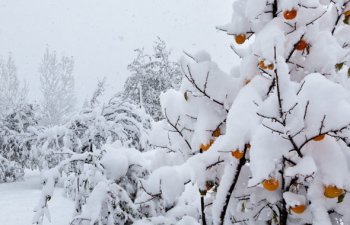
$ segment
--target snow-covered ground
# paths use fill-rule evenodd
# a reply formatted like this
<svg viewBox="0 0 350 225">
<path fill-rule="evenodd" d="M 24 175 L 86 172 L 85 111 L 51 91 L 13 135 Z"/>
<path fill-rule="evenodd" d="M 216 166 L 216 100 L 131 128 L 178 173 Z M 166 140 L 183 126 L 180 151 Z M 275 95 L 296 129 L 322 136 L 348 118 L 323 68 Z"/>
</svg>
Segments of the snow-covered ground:
<svg viewBox="0 0 350 225">
<path fill-rule="evenodd" d="M 0 225 L 31 225 L 33 214 L 33 210 L 39 200 L 41 188 L 39 172 L 34 172 L 28 171 L 25 176 L 24 181 L 12 183 L 6 183 L 0 184 Z M 49 208 L 51 213 L 51 223 L 45 219 L 44 224 L 47 225 L 68 225 L 70 220 L 73 206 L 73 202 L 65 198 L 62 194 L 62 188 L 57 188 L 52 199 L 49 204 Z"/>
</svg>

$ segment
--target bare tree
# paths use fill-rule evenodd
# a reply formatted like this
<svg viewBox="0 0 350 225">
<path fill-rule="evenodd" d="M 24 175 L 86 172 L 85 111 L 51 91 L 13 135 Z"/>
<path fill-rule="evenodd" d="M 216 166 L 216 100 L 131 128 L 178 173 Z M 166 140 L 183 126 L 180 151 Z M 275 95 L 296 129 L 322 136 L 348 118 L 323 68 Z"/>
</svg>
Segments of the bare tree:
<svg viewBox="0 0 350 225">
<path fill-rule="evenodd" d="M 40 75 L 41 89 L 43 96 L 42 105 L 42 109 L 44 113 L 43 119 L 43 123 L 47 125 L 53 125 L 60 124 L 66 120 L 74 111 L 74 106 L 76 99 L 74 93 L 74 79 L 73 74 L 74 60 L 70 57 L 62 56 L 60 60 L 59 60 L 55 51 L 51 52 L 47 48 L 42 61 L 39 69 Z"/>
<path fill-rule="evenodd" d="M 0 115 L 4 114 L 9 110 L 18 107 L 20 103 L 24 101 L 27 91 L 26 87 L 21 87 L 20 83 L 17 76 L 17 69 L 14 61 L 11 55 L 9 55 L 7 61 L 0 59 L 0 84 L 1 82 L 0 89 Z"/>
</svg>

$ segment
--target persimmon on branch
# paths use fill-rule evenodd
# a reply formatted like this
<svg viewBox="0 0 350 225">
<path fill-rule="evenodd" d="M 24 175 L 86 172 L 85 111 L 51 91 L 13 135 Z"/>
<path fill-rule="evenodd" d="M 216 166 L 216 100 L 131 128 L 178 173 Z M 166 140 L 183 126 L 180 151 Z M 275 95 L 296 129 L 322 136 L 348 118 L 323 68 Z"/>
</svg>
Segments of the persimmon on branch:
<svg viewBox="0 0 350 225">
<path fill-rule="evenodd" d="M 303 41 L 305 34 L 303 34 L 299 39 L 293 46 L 293 47 L 288 55 L 287 59 L 286 57 L 286 62 L 289 63 L 290 63 L 290 60 L 293 54 L 298 48 L 300 42 Z M 325 10 L 318 16 L 309 22 L 305 25 L 308 26 L 312 24 L 321 18 L 326 14 L 327 10 Z M 292 25 L 286 22 L 285 23 L 293 28 L 293 30 L 287 33 L 289 34 L 294 33 L 292 32 L 296 31 L 296 25 L 292 26 Z M 307 50 L 309 46 L 310 45 L 307 45 Z"/>
<path fill-rule="evenodd" d="M 296 50 L 297 46 L 300 40 L 301 41 L 302 40 L 305 34 L 304 34 L 299 38 L 298 42 L 295 43 L 287 58 L 286 59 L 286 63 L 289 63 L 291 58 L 293 54 Z"/>
<path fill-rule="evenodd" d="M 286 162 L 292 162 L 292 161 L 283 156 L 282 161 L 282 167 L 280 171 L 279 171 L 281 175 L 281 184 L 282 194 L 285 192 L 289 192 L 292 185 L 293 185 L 297 182 L 298 178 L 296 177 L 292 178 L 292 179 L 289 183 L 289 185 L 286 184 L 285 171 L 286 166 Z M 279 208 L 279 215 L 280 223 L 281 225 L 285 225 L 287 224 L 288 216 L 288 212 L 287 205 L 285 200 L 282 195 L 281 202 L 281 208 Z"/>
<path fill-rule="evenodd" d="M 237 184 L 238 179 L 241 173 L 241 171 L 243 167 L 246 163 L 247 159 L 246 158 L 247 149 L 248 149 L 247 145 L 245 145 L 243 153 L 243 157 L 239 160 L 239 162 L 235 170 L 235 173 L 234 178 L 228 191 L 226 195 L 225 201 L 223 206 L 221 210 L 220 217 L 220 225 L 224 225 L 225 220 L 229 203 L 233 192 L 234 191 Z"/>
</svg>

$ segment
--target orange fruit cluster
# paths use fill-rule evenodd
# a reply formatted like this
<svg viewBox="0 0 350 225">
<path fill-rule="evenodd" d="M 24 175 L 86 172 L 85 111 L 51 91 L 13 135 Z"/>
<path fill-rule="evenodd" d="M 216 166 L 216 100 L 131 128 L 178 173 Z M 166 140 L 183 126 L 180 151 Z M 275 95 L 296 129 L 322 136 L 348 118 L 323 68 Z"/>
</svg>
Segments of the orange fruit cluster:
<svg viewBox="0 0 350 225">
<path fill-rule="evenodd" d="M 265 65 L 265 62 L 262 60 L 260 60 L 258 65 L 259 67 L 260 68 L 266 70 L 266 69 L 271 70 L 275 69 L 274 68 L 274 64 Z"/>
</svg>

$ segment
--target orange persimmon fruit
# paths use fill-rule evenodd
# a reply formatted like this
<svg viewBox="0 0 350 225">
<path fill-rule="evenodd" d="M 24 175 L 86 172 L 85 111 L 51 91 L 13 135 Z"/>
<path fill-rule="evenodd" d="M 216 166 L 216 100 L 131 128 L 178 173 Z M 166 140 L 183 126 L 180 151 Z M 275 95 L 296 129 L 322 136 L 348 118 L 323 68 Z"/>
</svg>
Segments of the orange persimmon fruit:
<svg viewBox="0 0 350 225">
<path fill-rule="evenodd" d="M 320 134 L 322 135 L 319 135 L 313 138 L 313 141 L 321 141 L 325 138 L 325 134 Z"/>
<path fill-rule="evenodd" d="M 214 142 L 214 140 L 209 140 L 211 141 L 207 144 L 201 144 L 200 149 L 203 151 L 207 151 L 211 146 Z"/>
<path fill-rule="evenodd" d="M 274 68 L 274 64 L 272 63 L 268 65 L 265 65 L 265 62 L 262 60 L 260 60 L 258 64 L 259 68 L 266 70 L 266 69 L 273 70 Z"/>
<path fill-rule="evenodd" d="M 295 49 L 301 51 L 305 50 L 308 46 L 308 43 L 304 40 L 303 39 L 301 40 L 296 44 Z"/>
<path fill-rule="evenodd" d="M 291 210 L 292 211 L 297 214 L 301 214 L 305 211 L 306 207 L 305 205 L 297 205 L 295 206 L 290 208 Z"/>
<path fill-rule="evenodd" d="M 237 44 L 243 44 L 246 40 L 246 35 L 244 34 L 238 34 L 240 35 L 235 35 L 235 40 Z"/>
<path fill-rule="evenodd" d="M 213 131 L 212 136 L 215 137 L 219 137 L 221 134 L 221 130 L 219 127 Z"/>
<path fill-rule="evenodd" d="M 348 10 L 344 12 L 344 16 L 346 17 L 350 17 L 350 10 Z"/>
<path fill-rule="evenodd" d="M 344 190 L 333 185 L 328 185 L 330 186 L 326 186 L 324 190 L 324 196 L 328 198 L 336 198 L 344 194 Z"/>
<path fill-rule="evenodd" d="M 262 183 L 264 188 L 269 191 L 276 191 L 279 187 L 279 181 L 277 179 L 273 178 L 269 178 L 269 179 L 263 181 Z"/>
<path fill-rule="evenodd" d="M 231 153 L 231 155 L 235 158 L 239 160 L 242 158 L 243 158 L 244 154 L 245 153 L 239 150 L 233 150 Z"/>
<path fill-rule="evenodd" d="M 297 14 L 297 10 L 293 9 L 291 10 L 284 11 L 283 15 L 284 19 L 288 20 L 292 20 L 296 18 Z"/>
</svg>

